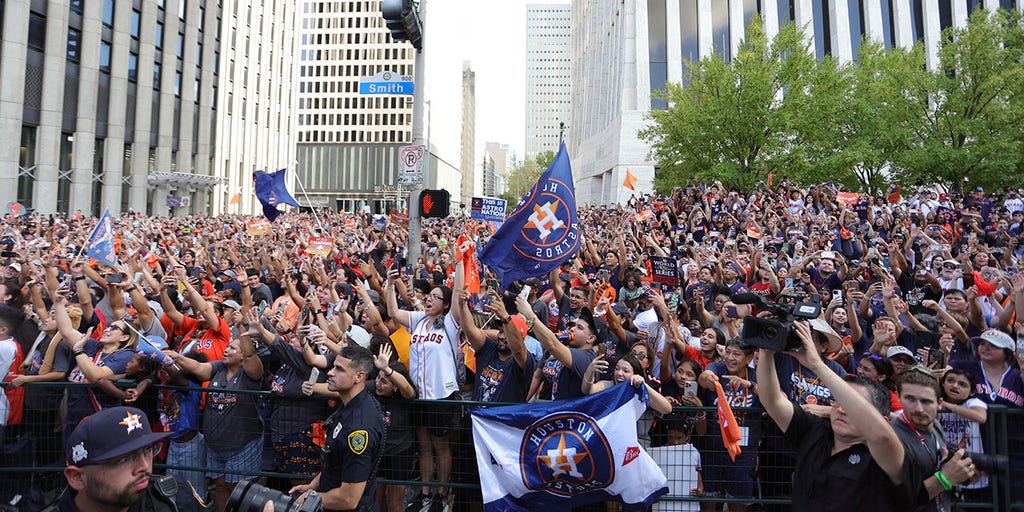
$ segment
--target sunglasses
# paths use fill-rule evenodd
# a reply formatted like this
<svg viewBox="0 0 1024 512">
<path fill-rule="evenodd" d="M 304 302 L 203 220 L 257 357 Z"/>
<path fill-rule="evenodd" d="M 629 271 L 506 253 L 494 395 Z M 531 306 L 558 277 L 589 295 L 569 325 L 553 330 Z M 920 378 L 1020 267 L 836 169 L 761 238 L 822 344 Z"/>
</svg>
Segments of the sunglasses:
<svg viewBox="0 0 1024 512">
<path fill-rule="evenodd" d="M 125 328 L 123 326 L 116 324 L 111 324 L 106 327 L 107 330 L 112 329 L 118 330 L 122 332 L 122 333 L 126 332 Z"/>
</svg>

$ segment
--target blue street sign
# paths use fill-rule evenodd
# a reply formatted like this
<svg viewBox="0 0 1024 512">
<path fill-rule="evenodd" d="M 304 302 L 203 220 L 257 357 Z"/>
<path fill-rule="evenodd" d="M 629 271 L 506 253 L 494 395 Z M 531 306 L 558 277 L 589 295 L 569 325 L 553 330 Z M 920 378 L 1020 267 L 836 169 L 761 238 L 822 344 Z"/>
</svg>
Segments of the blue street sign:
<svg viewBox="0 0 1024 512">
<path fill-rule="evenodd" d="M 376 75 L 360 77 L 360 82 L 359 93 L 368 95 L 381 94 L 412 95 L 414 90 L 413 77 L 408 75 L 399 75 L 386 70 L 376 74 Z"/>
</svg>

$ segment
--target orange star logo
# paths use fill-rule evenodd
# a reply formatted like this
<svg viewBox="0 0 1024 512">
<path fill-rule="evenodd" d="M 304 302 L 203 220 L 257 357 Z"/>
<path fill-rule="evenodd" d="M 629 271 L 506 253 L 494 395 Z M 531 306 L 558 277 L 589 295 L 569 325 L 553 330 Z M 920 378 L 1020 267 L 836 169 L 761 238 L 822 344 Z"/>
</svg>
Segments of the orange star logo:
<svg viewBox="0 0 1024 512">
<path fill-rule="evenodd" d="M 140 420 L 140 415 L 128 413 L 126 417 L 118 423 L 126 426 L 127 433 L 131 433 L 134 429 L 142 429 L 142 424 Z"/>
<path fill-rule="evenodd" d="M 554 477 L 561 474 L 566 474 L 579 478 L 583 476 L 578 470 L 577 465 L 587 457 L 587 453 L 577 454 L 575 448 L 567 448 L 563 433 L 560 437 L 557 449 L 548 450 L 546 456 L 538 456 L 538 459 L 552 469 Z"/>
</svg>

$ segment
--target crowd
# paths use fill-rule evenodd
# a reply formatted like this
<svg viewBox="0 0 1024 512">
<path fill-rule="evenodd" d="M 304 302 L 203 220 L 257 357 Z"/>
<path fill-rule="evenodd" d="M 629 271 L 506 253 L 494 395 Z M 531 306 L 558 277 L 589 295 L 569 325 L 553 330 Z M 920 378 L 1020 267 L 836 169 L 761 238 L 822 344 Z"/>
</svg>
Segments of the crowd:
<svg viewBox="0 0 1024 512">
<path fill-rule="evenodd" d="M 4 218 L 0 320 L 1 425 L 7 443 L 31 430 L 41 454 L 61 454 L 82 418 L 125 403 L 144 411 L 155 429 L 171 433 L 160 456 L 178 479 L 181 502 L 210 501 L 221 511 L 234 485 L 253 469 L 316 476 L 338 397 L 332 380 L 339 352 L 355 344 L 370 350 L 365 393 L 375 396 L 388 425 L 382 459 L 374 462 L 378 479 L 452 482 L 452 438 L 461 421 L 461 408 L 410 399 L 510 403 L 574 398 L 621 384 L 647 387 L 650 402 L 636 432 L 643 446 L 688 445 L 699 458 L 700 477 L 692 495 L 729 500 L 729 511 L 744 510 L 755 494 L 789 497 L 803 452 L 786 428 L 814 431 L 807 416 L 836 419 L 836 411 L 855 406 L 840 377 L 860 376 L 854 385 L 885 389 L 883 416 L 928 432 L 934 422 L 946 441 L 926 472 L 936 481 L 903 482 L 921 510 L 940 509 L 956 496 L 985 499 L 986 475 L 950 465 L 967 458 L 952 448 L 984 453 L 996 440 L 982 438 L 987 405 L 1024 408 L 1024 274 L 1017 271 L 1024 248 L 1024 203 L 1016 189 L 987 194 L 979 188 L 962 196 L 923 186 L 908 197 L 845 193 L 828 184 L 804 188 L 786 180 L 757 190 L 729 190 L 720 184 L 677 186 L 671 194 L 634 197 L 627 204 L 578 208 L 582 249 L 559 268 L 520 282 L 500 284 L 486 268 L 480 269 L 480 292 L 471 294 L 465 275 L 474 249 L 486 246 L 494 228 L 463 216 L 424 222 L 419 260 L 407 261 L 408 228 L 369 213 L 284 214 L 268 227 L 242 216 L 152 218 L 126 211 L 112 221 L 117 264 L 101 264 L 82 255 L 96 219 L 33 215 Z M 814 355 L 761 351 L 742 337 L 745 323 L 772 315 L 767 305 L 737 298 L 751 293 L 772 304 L 820 304 L 821 314 L 794 331 Z M 720 384 L 742 430 L 741 454 L 732 460 L 715 416 L 672 409 L 717 405 L 716 382 Z M 445 510 L 453 488 L 418 487 L 411 510 Z M 1012 437 L 1008 442 L 1015 500 L 1024 500 L 1024 440 Z M 917 372 L 935 381 L 935 396 L 906 395 L 900 379 Z M 378 487 L 380 510 L 404 510 L 404 487 Z M 770 395 L 757 387 L 768 360 L 777 378 Z M 25 385 L 45 381 L 94 384 L 66 388 Z M 309 489 L 308 481 L 278 482 L 279 489 Z M 885 475 L 901 474 L 887 458 L 878 462 Z M 917 488 L 937 485 L 939 493 L 921 498 Z M 780 413 L 779 395 L 800 410 Z M 274 399 L 264 400 L 245 390 L 270 390 Z M 705 511 L 721 505 L 719 500 L 700 504 Z"/>
</svg>

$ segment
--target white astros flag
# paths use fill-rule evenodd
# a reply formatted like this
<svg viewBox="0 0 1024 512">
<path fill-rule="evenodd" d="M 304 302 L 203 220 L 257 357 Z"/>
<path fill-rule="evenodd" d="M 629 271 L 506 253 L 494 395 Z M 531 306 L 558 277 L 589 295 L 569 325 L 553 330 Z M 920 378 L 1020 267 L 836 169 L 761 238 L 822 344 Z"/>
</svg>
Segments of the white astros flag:
<svg viewBox="0 0 1024 512">
<path fill-rule="evenodd" d="M 648 395 L 645 387 L 635 388 L 625 382 L 600 393 L 573 400 L 472 410 L 473 434 L 486 512 L 548 510 L 564 510 L 589 503 L 609 500 L 622 502 L 627 510 L 642 509 L 668 491 L 666 476 L 637 442 L 636 423 L 647 407 Z"/>
</svg>

